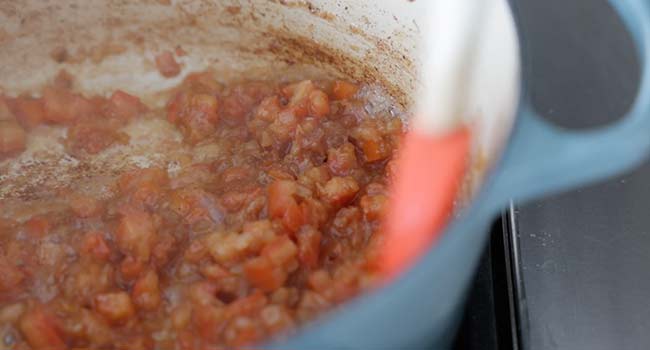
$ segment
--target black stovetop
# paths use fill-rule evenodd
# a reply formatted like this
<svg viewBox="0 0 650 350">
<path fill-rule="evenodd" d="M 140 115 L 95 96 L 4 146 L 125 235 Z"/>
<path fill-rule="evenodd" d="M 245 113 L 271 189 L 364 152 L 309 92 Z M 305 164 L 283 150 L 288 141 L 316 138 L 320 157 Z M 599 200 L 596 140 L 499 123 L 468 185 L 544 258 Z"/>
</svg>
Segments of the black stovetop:
<svg viewBox="0 0 650 350">
<path fill-rule="evenodd" d="M 560 349 L 650 349 L 650 279 L 648 275 L 650 264 L 650 161 L 643 166 L 623 176 L 532 203 L 511 205 L 492 227 L 491 240 L 476 276 L 455 346 L 459 350 L 521 349 L 525 350 Z M 526 38 L 526 48 L 532 69 L 531 88 L 533 100 L 538 110 L 553 122 L 567 128 L 582 128 L 606 124 L 620 117 L 632 103 L 638 82 L 639 69 L 629 37 L 605 0 L 513 0 L 514 9 Z"/>
</svg>

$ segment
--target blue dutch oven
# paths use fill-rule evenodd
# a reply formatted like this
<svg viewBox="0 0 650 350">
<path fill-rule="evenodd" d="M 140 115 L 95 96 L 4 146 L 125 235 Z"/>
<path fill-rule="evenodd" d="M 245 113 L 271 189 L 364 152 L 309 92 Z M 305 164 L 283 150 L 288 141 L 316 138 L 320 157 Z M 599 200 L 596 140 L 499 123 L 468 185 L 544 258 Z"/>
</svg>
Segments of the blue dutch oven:
<svg viewBox="0 0 650 350">
<path fill-rule="evenodd" d="M 506 149 L 474 199 L 449 226 L 443 238 L 411 269 L 393 283 L 350 302 L 339 310 L 304 329 L 301 333 L 285 342 L 273 346 L 278 349 L 443 349 L 449 347 L 462 313 L 462 306 L 475 269 L 487 240 L 487 228 L 495 216 L 512 200 L 520 202 L 588 183 L 628 170 L 643 161 L 650 151 L 650 71 L 648 64 L 650 45 L 650 0 L 610 0 L 611 4 L 622 18 L 634 40 L 642 68 L 641 82 L 635 102 L 625 117 L 614 125 L 587 131 L 570 131 L 548 124 L 532 107 L 526 85 L 526 78 L 529 74 L 524 52 L 520 52 L 523 64 L 520 101 L 515 125 Z M 519 32 L 520 48 L 526 42 Z"/>
</svg>

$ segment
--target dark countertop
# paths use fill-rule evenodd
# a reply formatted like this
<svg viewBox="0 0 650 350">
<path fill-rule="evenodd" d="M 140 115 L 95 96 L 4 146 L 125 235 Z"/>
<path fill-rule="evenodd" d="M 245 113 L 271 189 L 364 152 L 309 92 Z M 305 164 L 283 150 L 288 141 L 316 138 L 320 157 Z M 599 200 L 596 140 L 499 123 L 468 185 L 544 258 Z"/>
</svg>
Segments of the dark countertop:
<svg viewBox="0 0 650 350">
<path fill-rule="evenodd" d="M 516 263 L 521 273 L 520 308 L 523 348 L 527 350 L 550 349 L 641 349 L 650 347 L 650 214 L 650 161 L 642 167 L 618 178 L 525 205 L 517 205 L 514 215 L 517 232 L 513 240 L 519 249 Z M 640 71 L 630 41 L 616 17 L 604 0 L 516 0 L 516 4 L 527 39 L 532 73 L 531 90 L 535 104 L 550 120 L 567 127 L 574 128 L 605 124 L 620 117 L 632 102 Z"/>
</svg>

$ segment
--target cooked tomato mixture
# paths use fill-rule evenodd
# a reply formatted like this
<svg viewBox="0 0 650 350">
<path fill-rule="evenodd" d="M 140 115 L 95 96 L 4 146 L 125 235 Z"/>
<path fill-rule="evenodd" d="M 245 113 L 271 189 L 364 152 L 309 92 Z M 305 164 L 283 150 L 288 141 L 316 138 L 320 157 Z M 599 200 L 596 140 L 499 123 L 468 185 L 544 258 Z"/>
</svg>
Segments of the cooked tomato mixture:
<svg viewBox="0 0 650 350">
<path fill-rule="evenodd" d="M 103 183 L 102 191 L 92 191 L 79 180 L 56 188 L 36 188 L 0 198 L 0 349 L 211 349 L 234 348 L 286 334 L 321 313 L 345 301 L 372 284 L 375 275 L 373 259 L 379 222 L 387 200 L 386 188 L 391 159 L 403 131 L 401 119 L 368 108 L 367 87 L 346 81 L 309 80 L 294 82 L 249 81 L 225 84 L 218 83 L 211 73 L 191 73 L 180 86 L 169 92 L 165 109 L 148 106 L 135 93 L 118 90 L 107 96 L 87 96 L 75 91 L 72 76 L 63 73 L 37 96 L 0 97 L 0 155 L 3 172 L 27 152 L 32 141 L 47 128 L 61 130 L 60 141 L 68 160 L 82 163 L 139 142 L 128 129 L 133 123 L 146 122 L 166 126 L 179 140 L 166 140 L 181 152 L 161 156 L 164 162 L 142 162 L 125 166 L 118 171 L 98 172 L 84 183 Z M 166 54 L 157 58 L 167 76 L 178 74 L 178 67 Z"/>
</svg>

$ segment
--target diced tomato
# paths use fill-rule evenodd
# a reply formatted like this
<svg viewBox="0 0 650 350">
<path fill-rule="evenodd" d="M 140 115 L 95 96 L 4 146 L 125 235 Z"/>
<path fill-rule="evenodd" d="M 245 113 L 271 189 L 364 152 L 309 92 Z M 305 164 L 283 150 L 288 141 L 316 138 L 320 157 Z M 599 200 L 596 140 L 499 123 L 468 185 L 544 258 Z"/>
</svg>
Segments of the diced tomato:
<svg viewBox="0 0 650 350">
<path fill-rule="evenodd" d="M 114 118 L 125 121 L 133 119 L 147 111 L 147 107 L 142 103 L 138 97 L 129 94 L 121 90 L 116 90 L 111 96 L 107 105 L 105 113 L 106 113 L 108 117 Z"/>
<path fill-rule="evenodd" d="M 287 86 L 283 89 L 283 93 L 290 99 L 287 106 L 292 108 L 294 112 L 296 117 L 301 118 L 305 117 L 309 112 L 310 107 L 309 98 L 310 94 L 315 90 L 315 86 L 311 80 L 307 80 Z M 318 110 L 319 112 L 322 111 L 322 105 Z"/>
<path fill-rule="evenodd" d="M 220 334 L 214 331 L 220 329 L 227 320 L 224 316 L 224 310 L 223 308 L 210 305 L 206 305 L 201 307 L 195 307 L 192 316 L 198 332 L 198 335 L 203 339 L 210 342 L 215 342 L 220 338 Z"/>
<path fill-rule="evenodd" d="M 152 258 L 154 263 L 156 267 L 161 267 L 165 266 L 168 262 L 174 258 L 175 253 L 178 249 L 177 240 L 170 234 L 163 234 L 158 236 L 157 242 L 154 246 L 152 253 Z"/>
<path fill-rule="evenodd" d="M 223 207 L 231 213 L 239 211 L 249 198 L 249 194 L 245 192 L 239 191 L 229 191 L 224 193 L 220 199 L 220 202 Z"/>
<path fill-rule="evenodd" d="M 298 230 L 304 223 L 304 216 L 301 208 L 298 204 L 294 202 L 289 205 L 286 210 L 282 218 L 282 222 L 289 231 L 294 232 Z"/>
<path fill-rule="evenodd" d="M 153 339 L 147 334 L 143 335 L 128 336 L 120 339 L 115 339 L 114 344 L 115 350 L 155 350 L 155 345 Z"/>
<path fill-rule="evenodd" d="M 287 273 L 282 267 L 274 266 L 271 260 L 265 256 L 261 256 L 249 260 L 244 265 L 244 271 L 247 279 L 256 287 L 266 292 L 272 292 L 283 285 L 287 278 Z"/>
<path fill-rule="evenodd" d="M 10 109 L 7 101 L 3 95 L 0 95 L 0 122 L 5 121 L 16 121 L 16 119 Z"/>
<path fill-rule="evenodd" d="M 181 68 L 179 64 L 176 61 L 171 51 L 168 50 L 161 53 L 155 57 L 155 62 L 158 70 L 163 76 L 168 78 L 177 76 L 180 72 Z"/>
<path fill-rule="evenodd" d="M 66 144 L 69 152 L 76 155 L 85 152 L 88 154 L 96 154 L 115 144 L 125 144 L 129 142 L 129 136 L 126 134 L 115 129 L 101 120 L 87 120 L 85 121 L 77 122 L 68 129 L 67 133 Z"/>
<path fill-rule="evenodd" d="M 260 316 L 262 321 L 264 325 L 271 333 L 275 333 L 281 331 L 285 331 L 289 330 L 294 327 L 295 323 L 289 311 L 285 306 L 281 305 L 268 305 L 260 312 Z"/>
<path fill-rule="evenodd" d="M 29 97 L 18 97 L 18 98 L 6 100 L 12 112 L 23 127 L 30 129 L 42 123 L 45 119 L 45 112 L 42 100 Z"/>
<path fill-rule="evenodd" d="M 264 330 L 258 319 L 250 317 L 238 317 L 232 320 L 224 331 L 224 340 L 226 344 L 232 347 L 240 349 L 243 345 L 248 345 L 257 339 L 261 339 L 264 335 Z"/>
<path fill-rule="evenodd" d="M 361 147 L 366 162 L 372 162 L 386 158 L 391 155 L 391 148 L 382 137 L 375 125 L 366 123 L 357 127 L 352 131 L 351 135 Z"/>
<path fill-rule="evenodd" d="M 310 115 L 320 118 L 320 117 L 324 117 L 330 113 L 329 99 L 327 95 L 323 91 L 319 90 L 313 90 L 309 95 L 309 111 Z"/>
<path fill-rule="evenodd" d="M 31 237 L 36 238 L 42 238 L 48 234 L 52 226 L 50 222 L 46 217 L 42 216 L 36 216 L 31 218 L 25 223 L 25 227 L 27 232 Z"/>
<path fill-rule="evenodd" d="M 256 222 L 248 223 L 244 225 L 243 232 L 239 234 L 231 232 L 223 232 L 211 234 L 204 239 L 204 243 L 209 253 L 216 262 L 223 264 L 227 266 L 237 261 L 247 254 L 251 254 L 259 252 L 266 244 L 272 240 L 275 235 L 270 222 L 264 220 Z"/>
<path fill-rule="evenodd" d="M 257 108 L 254 115 L 256 119 L 263 120 L 269 122 L 273 122 L 276 118 L 281 109 L 279 97 L 277 96 L 270 96 L 261 101 L 260 105 Z"/>
<path fill-rule="evenodd" d="M 313 167 L 307 170 L 299 176 L 298 182 L 302 185 L 314 190 L 316 189 L 316 184 L 323 184 L 328 181 L 331 177 L 327 166 L 319 166 L 317 167 Z"/>
<path fill-rule="evenodd" d="M 302 319 L 311 318 L 315 314 L 325 309 L 330 306 L 329 302 L 319 294 L 309 290 L 303 291 L 303 293 L 298 306 L 299 309 L 303 315 Z M 301 316 L 299 313 L 299 317 Z"/>
<path fill-rule="evenodd" d="M 221 89 L 220 85 L 216 80 L 213 73 L 209 71 L 193 73 L 188 74 L 184 81 L 184 86 L 194 93 L 215 94 Z"/>
<path fill-rule="evenodd" d="M 3 255 L 0 252 L 0 292 L 7 291 L 11 291 L 17 289 L 22 282 L 25 278 L 25 274 L 12 263 Z"/>
<path fill-rule="evenodd" d="M 352 237 L 357 233 L 359 229 L 358 225 L 362 218 L 361 214 L 358 208 L 354 206 L 351 206 L 340 209 L 336 214 L 334 218 L 330 227 L 330 234 L 331 234 L 337 237 Z"/>
<path fill-rule="evenodd" d="M 116 242 L 121 251 L 125 254 L 131 255 L 139 261 L 146 262 L 150 259 L 152 248 L 156 242 L 157 236 L 152 219 L 151 215 L 143 211 L 133 209 L 123 215 L 118 228 L 115 233 Z"/>
<path fill-rule="evenodd" d="M 179 126 L 183 134 L 186 141 L 191 144 L 195 144 L 209 136 L 216 131 L 216 126 L 219 121 L 219 116 L 218 112 L 219 106 L 218 102 L 215 96 L 206 94 L 196 94 L 183 92 L 176 95 L 170 102 L 167 107 L 167 117 L 170 122 Z"/>
<path fill-rule="evenodd" d="M 16 121 L 10 120 L 0 120 L 0 159 L 17 154 L 25 150 L 26 144 L 26 134 L 24 129 Z"/>
<path fill-rule="evenodd" d="M 63 284 L 63 294 L 68 298 L 76 301 L 84 306 L 92 303 L 92 299 L 96 294 L 108 291 L 113 285 L 115 281 L 113 267 L 109 264 L 101 261 L 84 258 L 82 253 L 82 258 L 75 263 L 68 267 L 65 280 Z"/>
<path fill-rule="evenodd" d="M 184 259 L 192 263 L 197 263 L 205 257 L 207 256 L 207 250 L 205 246 L 201 240 L 192 240 L 190 244 L 185 251 L 184 255 Z"/>
<path fill-rule="evenodd" d="M 266 297 L 261 291 L 255 291 L 247 296 L 236 300 L 229 304 L 226 309 L 226 317 L 231 318 L 240 315 L 248 315 L 259 312 L 263 307 L 267 305 L 268 301 Z"/>
<path fill-rule="evenodd" d="M 337 148 L 329 149 L 328 154 L 327 164 L 329 169 L 334 175 L 343 176 L 349 175 L 350 171 L 358 167 L 356 154 L 354 146 L 351 143 L 347 142 Z"/>
<path fill-rule="evenodd" d="M 273 265 L 277 266 L 286 267 L 290 265 L 296 258 L 298 251 L 298 249 L 293 241 L 286 236 L 280 236 L 270 243 L 263 249 L 261 254 L 269 259 Z"/>
<path fill-rule="evenodd" d="M 202 275 L 212 280 L 219 280 L 226 277 L 230 276 L 230 272 L 224 268 L 217 264 L 213 263 L 208 263 L 201 266 L 200 271 Z"/>
<path fill-rule="evenodd" d="M 222 232 L 208 235 L 204 241 L 205 246 L 214 260 L 219 263 L 227 264 L 237 260 L 242 257 L 242 256 L 248 247 L 240 245 L 240 239 L 236 233 L 226 233 Z"/>
<path fill-rule="evenodd" d="M 123 174 L 118 181 L 118 188 L 121 193 L 130 195 L 132 203 L 138 206 L 152 206 L 156 204 L 162 195 L 162 187 L 168 183 L 169 179 L 166 171 L 157 167 L 139 169 Z"/>
<path fill-rule="evenodd" d="M 19 327 L 23 335 L 33 350 L 63 350 L 67 348 L 61 336 L 60 331 L 53 316 L 44 310 L 39 305 L 24 314 L 19 323 Z"/>
<path fill-rule="evenodd" d="M 301 263 L 306 267 L 313 268 L 317 266 L 319 259 L 320 246 L 321 238 L 321 234 L 318 230 L 311 226 L 305 226 L 297 233 L 298 247 L 298 256 Z"/>
<path fill-rule="evenodd" d="M 290 107 L 280 111 L 276 120 L 268 126 L 268 131 L 273 135 L 276 140 L 281 143 L 289 141 L 294 134 L 295 131 L 298 124 L 298 120 L 297 113 L 295 108 Z"/>
<path fill-rule="evenodd" d="M 306 198 L 300 205 L 303 218 L 302 220 L 303 224 L 307 224 L 319 227 L 327 221 L 328 215 L 327 210 L 323 204 L 323 203 L 319 201 L 312 198 Z"/>
<path fill-rule="evenodd" d="M 171 311 L 171 317 L 172 324 L 176 330 L 181 330 L 186 328 L 191 320 L 192 312 L 192 306 L 188 303 L 183 303 L 176 307 Z"/>
<path fill-rule="evenodd" d="M 329 287 L 330 287 L 332 282 L 328 272 L 322 269 L 313 272 L 309 275 L 308 282 L 309 287 L 313 290 L 319 293 L 325 291 Z"/>
<path fill-rule="evenodd" d="M 352 98 L 356 94 L 358 90 L 358 86 L 348 82 L 339 80 L 334 82 L 332 89 L 332 94 L 335 100 L 346 100 Z"/>
<path fill-rule="evenodd" d="M 294 197 L 297 190 L 297 185 L 294 181 L 286 180 L 276 180 L 268 186 L 268 195 L 269 201 L 268 206 L 269 216 L 273 218 L 282 218 L 290 207 L 296 205 L 296 201 Z"/>
<path fill-rule="evenodd" d="M 94 299 L 94 306 L 97 312 L 103 316 L 109 321 L 113 323 L 120 323 L 125 321 L 132 317 L 135 313 L 132 301 L 127 292 L 117 292 L 113 293 L 98 294 Z"/>
<path fill-rule="evenodd" d="M 334 177 L 328 181 L 325 185 L 320 187 L 319 191 L 321 198 L 331 205 L 336 206 L 341 206 L 346 204 L 351 201 L 359 190 L 359 186 L 357 182 L 354 178 L 347 176 L 349 177 Z"/>
<path fill-rule="evenodd" d="M 48 87 L 44 89 L 43 96 L 45 120 L 49 122 L 65 124 L 70 123 L 80 118 L 94 117 L 97 112 L 96 107 L 92 102 L 79 95 L 73 93 L 66 89 Z"/>
<path fill-rule="evenodd" d="M 388 199 L 385 195 L 366 195 L 361 198 L 360 202 L 360 206 L 365 217 L 370 220 L 377 220 L 383 215 Z"/>
<path fill-rule="evenodd" d="M 154 311 L 161 303 L 161 299 L 158 276 L 155 271 L 149 270 L 142 275 L 136 282 L 133 287 L 132 294 L 132 298 L 135 305 L 142 310 Z"/>
<path fill-rule="evenodd" d="M 158 187 L 165 185 L 168 181 L 168 177 L 167 173 L 164 169 L 157 167 L 149 167 L 151 168 L 138 169 L 122 174 L 118 181 L 118 187 L 121 193 L 128 193 L 136 191 L 140 187 L 147 184 L 152 184 Z"/>
<path fill-rule="evenodd" d="M 92 231 L 85 234 L 83 241 L 81 251 L 87 254 L 91 255 L 97 259 L 105 261 L 110 257 L 111 251 L 103 236 L 102 232 Z"/>
<path fill-rule="evenodd" d="M 100 201 L 94 198 L 87 195 L 80 194 L 76 194 L 71 198 L 69 203 L 72 211 L 76 215 L 81 218 L 87 218 L 96 215 L 100 214 L 102 210 L 102 206 Z"/>
</svg>

